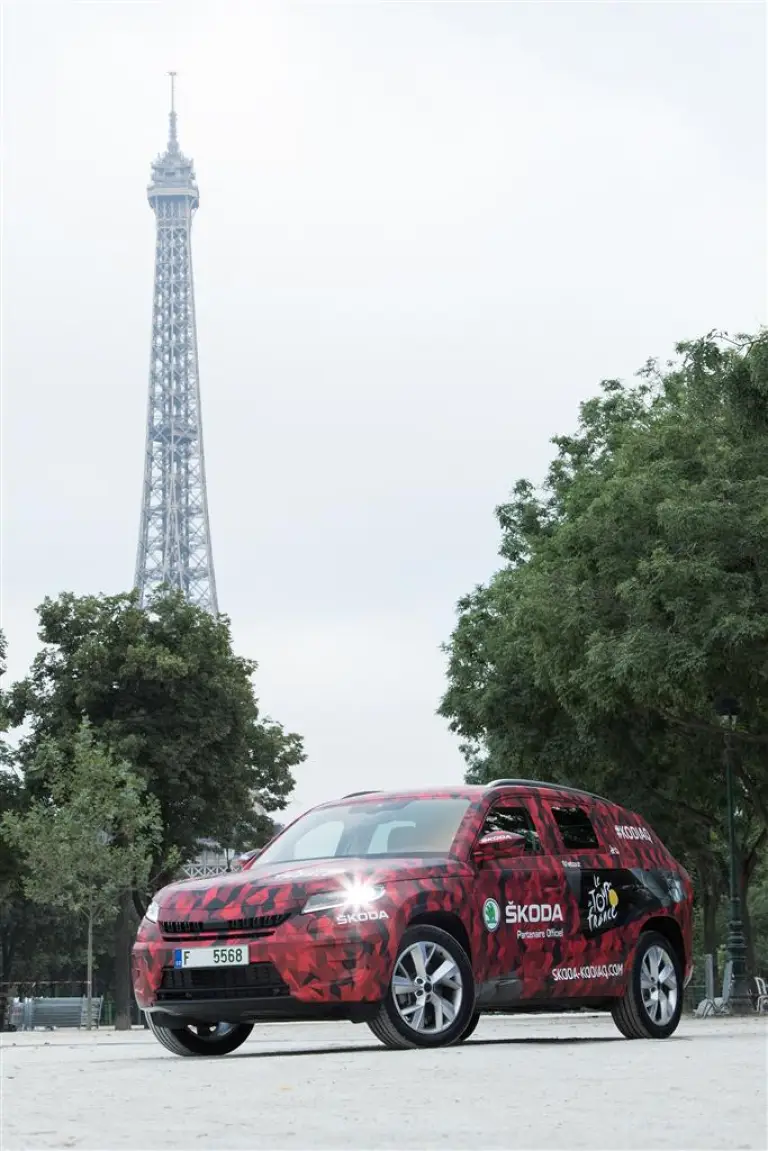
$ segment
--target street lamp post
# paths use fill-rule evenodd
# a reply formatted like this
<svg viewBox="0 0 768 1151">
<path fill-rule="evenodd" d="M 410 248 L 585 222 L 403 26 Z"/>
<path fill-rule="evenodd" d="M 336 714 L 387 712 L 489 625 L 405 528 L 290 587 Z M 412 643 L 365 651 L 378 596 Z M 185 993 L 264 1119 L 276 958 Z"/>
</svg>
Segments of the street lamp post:
<svg viewBox="0 0 768 1151">
<path fill-rule="evenodd" d="M 753 1011 L 748 988 L 746 943 L 743 930 L 737 851 L 734 789 L 733 782 L 733 735 L 739 712 L 739 702 L 732 697 L 722 696 L 716 700 L 715 707 L 723 728 L 724 738 L 723 758 L 726 782 L 729 850 L 729 882 L 730 910 L 728 927 L 727 954 L 732 966 L 729 1007 L 732 1014 L 746 1014 Z"/>
</svg>

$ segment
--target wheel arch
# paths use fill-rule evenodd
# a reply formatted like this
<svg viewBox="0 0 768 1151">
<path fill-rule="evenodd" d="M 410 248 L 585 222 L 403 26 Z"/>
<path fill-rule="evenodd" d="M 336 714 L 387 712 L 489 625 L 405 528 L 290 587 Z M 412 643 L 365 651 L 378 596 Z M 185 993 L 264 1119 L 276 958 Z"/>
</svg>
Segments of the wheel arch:
<svg viewBox="0 0 768 1151">
<path fill-rule="evenodd" d="M 681 970 L 685 973 L 687 959 L 683 934 L 679 924 L 669 916 L 656 916 L 645 921 L 642 929 L 643 933 L 653 931 L 663 936 L 674 949 L 681 965 Z"/>
<path fill-rule="evenodd" d="M 406 928 L 422 925 L 434 926 L 443 930 L 452 937 L 462 947 L 471 962 L 472 956 L 469 934 L 459 915 L 455 913 L 446 911 L 431 911 L 415 913 L 407 921 Z"/>
</svg>

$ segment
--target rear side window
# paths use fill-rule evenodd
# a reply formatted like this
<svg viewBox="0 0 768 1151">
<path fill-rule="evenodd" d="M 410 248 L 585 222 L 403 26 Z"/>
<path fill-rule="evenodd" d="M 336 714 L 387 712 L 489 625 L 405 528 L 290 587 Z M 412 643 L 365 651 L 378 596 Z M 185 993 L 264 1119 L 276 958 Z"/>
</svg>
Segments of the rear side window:
<svg viewBox="0 0 768 1151">
<path fill-rule="evenodd" d="M 578 807 L 553 807 L 551 810 L 559 831 L 565 849 L 569 851 L 577 851 L 598 848 L 599 842 L 593 826 L 588 816 L 584 810 Z"/>
<path fill-rule="evenodd" d="M 527 847 L 526 854 L 536 854 L 541 853 L 542 849 L 539 836 L 535 828 L 529 812 L 524 806 L 515 806 L 497 805 L 490 810 L 486 817 L 481 830 L 481 836 L 497 832 L 510 832 L 521 836 L 525 839 Z"/>
</svg>

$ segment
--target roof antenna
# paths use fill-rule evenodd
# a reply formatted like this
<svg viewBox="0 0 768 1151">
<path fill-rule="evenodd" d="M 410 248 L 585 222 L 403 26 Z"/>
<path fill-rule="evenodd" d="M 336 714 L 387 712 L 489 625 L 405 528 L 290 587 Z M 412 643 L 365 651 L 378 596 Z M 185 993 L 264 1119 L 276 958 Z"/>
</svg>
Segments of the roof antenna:
<svg viewBox="0 0 768 1151">
<path fill-rule="evenodd" d="M 177 124 L 177 117 L 175 109 L 175 78 L 177 74 L 174 70 L 168 73 L 171 80 L 171 107 L 169 119 L 169 140 L 168 149 L 170 153 L 178 153 Z"/>
</svg>

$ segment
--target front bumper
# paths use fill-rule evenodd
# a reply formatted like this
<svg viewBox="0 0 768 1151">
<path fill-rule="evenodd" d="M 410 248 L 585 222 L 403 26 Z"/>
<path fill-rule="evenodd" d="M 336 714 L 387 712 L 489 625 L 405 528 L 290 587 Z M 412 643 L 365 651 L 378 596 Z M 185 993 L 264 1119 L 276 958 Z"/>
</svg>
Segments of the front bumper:
<svg viewBox="0 0 768 1151">
<path fill-rule="evenodd" d="M 233 1022 L 254 1018 L 299 1018 L 306 1009 L 316 1019 L 320 1009 L 333 1009 L 329 1017 L 349 1017 L 353 1005 L 379 1004 L 386 993 L 394 960 L 389 931 L 376 922 L 339 930 L 330 937 L 312 932 L 313 922 L 301 920 L 287 923 L 267 938 L 247 939 L 241 935 L 212 938 L 171 940 L 162 937 L 158 929 L 144 923 L 132 953 L 133 989 L 140 1009 L 197 1019 Z M 248 967 L 218 968 L 174 968 L 174 950 L 246 944 L 250 950 Z"/>
</svg>

